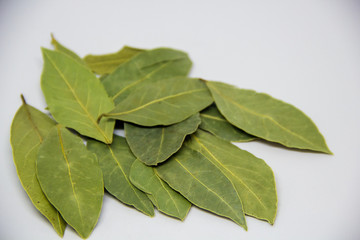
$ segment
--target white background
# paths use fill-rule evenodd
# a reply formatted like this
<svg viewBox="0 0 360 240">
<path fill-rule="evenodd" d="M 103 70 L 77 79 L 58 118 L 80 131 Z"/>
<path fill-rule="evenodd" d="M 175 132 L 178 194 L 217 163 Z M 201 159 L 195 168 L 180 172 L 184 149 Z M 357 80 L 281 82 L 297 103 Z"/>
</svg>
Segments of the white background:
<svg viewBox="0 0 360 240">
<path fill-rule="evenodd" d="M 293 104 L 310 116 L 318 126 L 334 155 L 297 151 L 262 142 L 237 144 L 241 147 L 264 159 L 272 168 L 275 174 L 279 201 L 277 218 L 274 225 L 248 217 L 247 221 L 249 230 L 245 231 L 233 222 L 193 207 L 185 221 L 181 222 L 165 216 L 157 212 L 154 218 L 148 217 L 109 196 L 105 197 L 100 219 L 89 239 L 270 239 L 345 240 L 360 239 L 360 84 L 360 2 L 343 0 L 255 1 L 201 1 L 137 0 L 119 1 L 56 1 L 0 0 L 0 72 L 1 132 L 0 145 L 2 156 L 0 160 L 0 239 L 60 239 L 49 223 L 32 205 L 18 179 L 13 162 L 9 138 L 10 124 L 17 109 L 21 104 L 20 93 L 24 94 L 29 104 L 43 110 L 46 106 L 39 84 L 42 67 L 41 46 L 50 48 L 51 31 L 59 41 L 82 56 L 91 53 L 106 53 L 116 51 L 126 44 L 134 47 L 149 48 L 164 46 L 180 49 L 188 52 L 194 63 L 191 76 L 230 83 L 242 88 L 246 88 L 268 93 L 277 98 Z M 63 239 L 81 239 L 68 226 Z"/>
</svg>

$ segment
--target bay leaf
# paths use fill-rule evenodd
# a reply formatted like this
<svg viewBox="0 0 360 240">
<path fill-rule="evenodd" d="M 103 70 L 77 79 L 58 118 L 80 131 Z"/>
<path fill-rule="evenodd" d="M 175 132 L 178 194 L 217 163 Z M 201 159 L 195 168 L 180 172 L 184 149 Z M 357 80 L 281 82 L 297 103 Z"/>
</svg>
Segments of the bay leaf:
<svg viewBox="0 0 360 240">
<path fill-rule="evenodd" d="M 114 71 L 106 77 L 102 81 L 106 90 L 111 97 L 116 105 L 123 101 L 140 83 L 144 82 L 157 80 L 159 79 L 166 80 L 174 76 L 187 76 L 190 70 L 192 64 L 186 53 L 168 48 L 157 48 L 159 49 L 149 50 L 140 53 L 126 62 L 122 64 Z"/>
<path fill-rule="evenodd" d="M 245 214 L 268 221 L 272 225 L 275 219 L 277 208 L 277 196 L 274 175 L 270 167 L 261 159 L 256 157 L 250 153 L 240 149 L 226 140 L 223 140 L 204 131 L 199 130 L 191 136 L 190 140 L 185 143 L 185 145 L 199 152 L 207 159 L 226 175 L 228 179 L 232 182 L 240 197 L 242 202 Z"/>
<path fill-rule="evenodd" d="M 103 86 L 93 73 L 86 67 L 76 61 L 64 53 L 42 49 L 44 60 L 44 66 L 41 78 L 41 86 L 50 111 L 56 121 L 67 127 L 72 128 L 82 134 L 107 143 L 111 143 L 115 121 L 110 119 L 104 119 L 97 123 L 98 116 L 113 109 L 114 105 L 112 101 L 108 96 Z"/>
<path fill-rule="evenodd" d="M 238 128 L 229 123 L 221 114 L 218 110 L 215 104 L 214 104 L 204 110 L 200 113 L 201 121 L 200 128 L 209 132 L 216 136 L 228 141 L 239 142 L 247 142 L 256 139 L 254 136 L 250 135 Z"/>
<path fill-rule="evenodd" d="M 57 232 L 59 236 L 63 237 L 66 224 L 58 211 L 53 207 L 44 194 L 37 179 L 36 172 L 36 161 L 39 148 L 44 139 L 55 125 L 54 121 L 50 119 L 47 115 L 27 104 L 22 96 L 23 103 L 16 113 L 11 126 L 11 133 L 10 140 L 13 151 L 13 158 L 16 168 L 18 176 L 23 187 L 33 204 L 49 221 Z"/>
<path fill-rule="evenodd" d="M 168 126 L 149 127 L 145 127 L 128 123 L 124 124 L 126 139 L 132 152 L 139 160 L 147 165 L 156 165 L 168 159 L 173 154 L 179 150 L 184 140 L 186 135 L 190 134 L 196 131 L 200 123 L 200 118 L 198 113 L 181 122 Z"/>
<path fill-rule="evenodd" d="M 180 122 L 205 108 L 211 104 L 213 100 L 204 82 L 198 79 L 183 77 L 174 77 L 165 81 L 161 80 L 150 83 L 143 83 L 138 86 L 134 92 L 121 102 L 111 111 L 102 115 L 103 116 L 134 123 L 140 125 L 145 126 L 168 125 Z"/>
<path fill-rule="evenodd" d="M 89 68 L 94 72 L 101 75 L 108 74 L 112 73 L 114 70 L 122 64 L 128 61 L 138 54 L 144 51 L 145 50 L 141 49 L 125 46 L 122 49 L 115 53 L 100 55 L 92 55 L 90 54 L 84 57 L 84 61 Z"/>
<path fill-rule="evenodd" d="M 110 146 L 94 140 L 89 140 L 87 143 L 87 148 L 92 152 L 96 154 L 99 160 L 99 163 L 103 173 L 104 181 L 106 190 L 122 202 L 126 204 L 134 207 L 143 213 L 150 216 L 154 216 L 154 208 L 151 202 L 145 193 L 136 188 L 130 181 L 129 176 L 131 167 L 136 158 L 131 152 L 124 138 L 114 135 L 114 141 Z"/>
<path fill-rule="evenodd" d="M 74 52 L 58 42 L 55 38 L 53 34 L 51 34 L 51 43 L 54 47 L 56 51 L 61 52 L 67 55 L 77 61 L 77 62 L 82 64 L 85 65 L 85 62 Z"/>
<path fill-rule="evenodd" d="M 185 146 L 183 146 L 178 152 L 167 161 L 155 168 L 154 169 L 157 175 L 163 180 L 168 183 L 170 187 L 179 192 L 193 204 L 199 207 L 219 215 L 230 219 L 245 229 L 247 229 L 245 218 L 241 201 L 238 194 L 233 185 L 225 175 L 211 162 L 200 153 Z"/>
<path fill-rule="evenodd" d="M 130 179 L 133 184 L 141 190 L 146 193 L 158 210 L 170 216 L 172 216 L 181 220 L 184 220 L 192 204 L 186 200 L 183 196 L 168 186 L 168 184 L 161 180 L 155 173 L 152 167 L 147 166 L 137 159 L 132 165 L 130 172 Z"/>
<path fill-rule="evenodd" d="M 52 129 L 40 147 L 36 164 L 37 166 L 37 175 L 42 189 L 49 200 L 57 209 L 68 224 L 73 227 L 82 238 L 86 238 L 90 235 L 98 220 L 101 210 L 104 192 L 103 177 L 96 156 L 86 149 L 82 139 L 60 125 Z"/>
<path fill-rule="evenodd" d="M 312 150 L 332 154 L 327 146 L 324 138 L 310 118 L 298 109 L 291 105 L 282 101 L 276 99 L 264 93 L 258 93 L 254 91 L 236 88 L 234 86 L 219 82 L 205 82 L 209 88 L 217 106 L 222 115 L 232 124 L 250 134 L 272 142 L 277 142 L 287 147 Z"/>
</svg>

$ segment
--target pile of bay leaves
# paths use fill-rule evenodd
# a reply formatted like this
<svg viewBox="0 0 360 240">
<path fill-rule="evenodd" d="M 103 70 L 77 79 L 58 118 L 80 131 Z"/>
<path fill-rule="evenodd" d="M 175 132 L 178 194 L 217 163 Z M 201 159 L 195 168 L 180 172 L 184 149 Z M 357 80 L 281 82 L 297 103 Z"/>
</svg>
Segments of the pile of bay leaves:
<svg viewBox="0 0 360 240">
<path fill-rule="evenodd" d="M 25 100 L 15 116 L 11 128 L 11 142 L 14 160 L 20 181 L 34 205 L 50 222 L 59 235 L 63 236 L 67 223 L 83 238 L 87 238 L 95 227 L 101 211 L 104 189 L 124 204 L 131 206 L 149 216 L 154 216 L 154 208 L 169 216 L 184 220 L 192 205 L 232 220 L 246 230 L 245 214 L 274 224 L 277 208 L 277 198 L 274 175 L 270 167 L 261 159 L 235 146 L 230 142 L 242 142 L 260 139 L 281 144 L 290 148 L 304 149 L 331 154 L 323 137 L 309 117 L 293 106 L 262 93 L 237 88 L 228 84 L 187 77 L 192 64 L 186 53 L 174 49 L 162 48 L 147 50 L 125 47 L 116 53 L 104 55 L 91 55 L 81 58 L 52 38 L 54 50 L 42 49 L 44 64 L 41 80 L 41 87 L 52 118 L 27 104 Z M 125 138 L 114 134 L 116 128 L 124 128 Z"/>
</svg>

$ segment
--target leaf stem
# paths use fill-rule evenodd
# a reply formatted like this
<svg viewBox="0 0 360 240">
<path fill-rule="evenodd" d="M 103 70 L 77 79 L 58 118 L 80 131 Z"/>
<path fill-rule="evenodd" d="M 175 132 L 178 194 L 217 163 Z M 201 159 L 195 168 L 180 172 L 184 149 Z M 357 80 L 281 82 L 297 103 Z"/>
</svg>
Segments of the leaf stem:
<svg viewBox="0 0 360 240">
<path fill-rule="evenodd" d="M 23 105 L 27 105 L 26 101 L 23 95 L 23 94 L 20 95 Z"/>
<path fill-rule="evenodd" d="M 104 112 L 103 114 L 102 114 L 98 117 L 96 122 L 97 122 L 98 125 L 103 116 L 105 116 Z"/>
</svg>

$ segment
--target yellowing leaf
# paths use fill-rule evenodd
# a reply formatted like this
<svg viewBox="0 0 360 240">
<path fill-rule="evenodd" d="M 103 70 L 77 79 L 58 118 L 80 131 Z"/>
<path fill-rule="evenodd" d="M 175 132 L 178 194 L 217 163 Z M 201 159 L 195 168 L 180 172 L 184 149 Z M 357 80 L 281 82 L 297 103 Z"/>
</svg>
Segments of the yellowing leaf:
<svg viewBox="0 0 360 240">
<path fill-rule="evenodd" d="M 115 53 L 110 54 L 98 55 L 88 55 L 84 57 L 84 61 L 91 70 L 96 73 L 101 75 L 105 74 L 109 74 L 113 72 L 116 68 L 128 61 L 133 57 L 144 51 L 145 50 L 130 47 L 126 46 L 125 45 L 122 49 Z"/>
<path fill-rule="evenodd" d="M 103 116 L 130 122 L 140 125 L 145 126 L 168 125 L 180 122 L 191 116 L 210 105 L 213 101 L 209 92 L 206 86 L 201 80 L 183 77 L 175 77 L 165 80 L 160 80 L 150 83 L 144 83 L 139 85 L 134 92 L 121 102 L 110 112 L 103 115 Z"/>
<path fill-rule="evenodd" d="M 150 127 L 144 127 L 128 123 L 124 124 L 126 139 L 133 153 L 139 160 L 147 165 L 156 165 L 166 160 L 173 154 L 179 150 L 184 140 L 186 135 L 190 134 L 196 131 L 200 122 L 199 114 L 195 114 L 189 118 L 179 123 L 168 126 Z"/>
<path fill-rule="evenodd" d="M 110 111 L 114 106 L 112 101 L 108 96 L 104 88 L 98 79 L 92 74 L 88 68 L 82 65 L 75 60 L 63 53 L 49 50 L 43 48 L 44 66 L 41 81 L 41 86 L 50 111 L 56 121 L 66 126 L 74 129 L 83 135 L 88 136 L 107 143 L 111 143 L 115 121 L 110 119 L 104 119 L 98 124 L 96 120 L 102 113 Z"/>
<path fill-rule="evenodd" d="M 36 176 L 36 161 L 39 148 L 44 139 L 55 125 L 55 122 L 50 119 L 47 115 L 32 107 L 23 100 L 23 104 L 16 113 L 11 126 L 11 136 L 10 140 L 13 151 L 13 157 L 17 172 L 21 183 L 33 204 L 51 223 L 58 234 L 62 237 L 66 226 L 66 224 L 59 213 L 51 204 L 46 197 L 41 189 L 40 185 Z"/>
<path fill-rule="evenodd" d="M 247 215 L 253 216 L 257 218 L 266 220 L 273 225 L 275 219 L 277 208 L 277 198 L 274 175 L 271 169 L 263 160 L 258 158 L 246 151 L 240 149 L 229 142 L 216 137 L 210 134 L 200 130 L 198 130 L 195 134 L 191 135 L 191 138 L 185 145 L 199 152 L 207 159 L 216 166 L 219 170 L 223 172 L 232 183 L 237 191 L 241 199 L 243 205 L 244 211 Z"/>
<path fill-rule="evenodd" d="M 291 105 L 279 100 L 275 99 L 268 95 L 250 90 L 240 89 L 224 83 L 208 81 L 207 84 L 218 108 L 222 115 L 232 124 L 252 135 L 293 148 L 306 149 L 328 153 L 331 153 L 327 146 L 323 137 L 311 119 L 298 109 Z"/>
<path fill-rule="evenodd" d="M 87 150 L 81 138 L 71 133 L 65 128 L 58 125 L 52 129 L 47 137 L 44 141 L 39 150 L 36 164 L 37 168 L 37 175 L 42 189 L 49 200 L 61 214 L 67 223 L 75 229 L 82 238 L 87 238 L 95 226 L 99 217 L 101 209 L 104 191 L 103 178 L 96 156 Z"/>
<path fill-rule="evenodd" d="M 238 194 L 233 185 L 225 175 L 210 161 L 198 152 L 187 147 L 183 146 L 179 152 L 178 152 L 167 161 L 155 168 L 155 171 L 159 177 L 170 185 L 170 187 L 179 192 L 192 203 L 197 206 L 224 217 L 231 219 L 245 229 L 247 229 L 245 218 L 241 201 Z"/>
<path fill-rule="evenodd" d="M 172 49 L 162 48 L 145 51 L 135 56 L 125 63 L 121 64 L 117 69 L 102 80 L 103 83 L 106 90 L 113 100 L 116 106 L 123 101 L 140 83 L 156 81 L 160 79 L 166 81 L 170 78 L 176 76 L 187 76 L 192 64 L 186 53 Z"/>
<path fill-rule="evenodd" d="M 88 140 L 87 148 L 98 156 L 100 166 L 103 172 L 105 187 L 108 192 L 124 203 L 133 206 L 140 211 L 149 216 L 154 216 L 154 208 L 151 202 L 148 198 L 146 194 L 138 189 L 130 182 L 129 177 L 131 166 L 136 159 L 134 155 L 133 155 L 124 138 L 114 135 L 114 141 L 110 146 L 94 140 Z"/>
<path fill-rule="evenodd" d="M 132 165 L 130 172 L 130 179 L 133 184 L 148 195 L 148 196 L 153 203 L 158 209 L 160 211 L 168 215 L 184 220 L 191 206 L 191 204 L 181 195 L 168 186 L 168 184 L 161 180 L 155 173 L 152 167 L 147 166 L 141 162 L 137 158 Z"/>
</svg>

